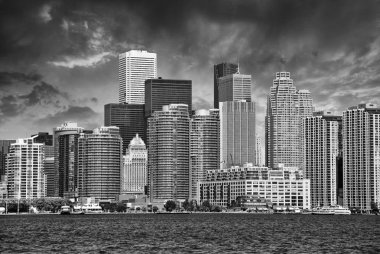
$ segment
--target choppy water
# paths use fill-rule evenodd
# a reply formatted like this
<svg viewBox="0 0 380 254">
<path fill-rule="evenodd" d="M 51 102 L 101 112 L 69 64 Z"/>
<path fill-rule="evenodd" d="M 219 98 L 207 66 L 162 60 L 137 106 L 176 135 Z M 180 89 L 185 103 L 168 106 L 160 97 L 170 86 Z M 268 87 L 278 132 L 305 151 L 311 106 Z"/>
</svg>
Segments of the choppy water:
<svg viewBox="0 0 380 254">
<path fill-rule="evenodd" d="M 295 215 L 220 214 L 160 215 L 156 214 L 114 214 L 110 215 L 90 215 L 76 216 L 42 215 L 0 216 L 0 253 L 18 253 L 22 252 L 37 253 L 53 253 L 57 252 L 70 253 L 145 253 L 149 252 L 160 253 L 182 253 L 186 252 L 199 253 L 344 253 L 380 253 L 380 216 L 329 216 Z"/>
</svg>

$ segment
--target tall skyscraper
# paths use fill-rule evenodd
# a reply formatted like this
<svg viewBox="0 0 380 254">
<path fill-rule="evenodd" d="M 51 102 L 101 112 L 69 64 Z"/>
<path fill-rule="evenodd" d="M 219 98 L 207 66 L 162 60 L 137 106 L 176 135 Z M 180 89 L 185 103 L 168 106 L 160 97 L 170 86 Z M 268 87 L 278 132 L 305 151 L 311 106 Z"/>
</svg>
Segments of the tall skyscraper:
<svg viewBox="0 0 380 254">
<path fill-rule="evenodd" d="M 367 103 L 369 104 L 362 104 L 348 108 L 343 114 L 342 122 L 343 128 L 343 172 L 344 176 L 343 193 L 343 205 L 347 207 L 353 207 L 370 212 L 372 203 L 380 204 L 380 108 L 375 104 Z"/>
<path fill-rule="evenodd" d="M 232 166 L 242 166 L 246 163 L 255 163 L 255 145 L 256 141 L 255 134 L 256 130 L 255 123 L 255 103 L 243 101 L 234 101 L 220 102 L 220 157 L 221 168 L 229 168 Z"/>
<path fill-rule="evenodd" d="M 108 199 L 115 200 L 116 196 L 120 194 L 120 174 L 122 167 L 122 140 L 120 136 L 118 127 L 110 126 L 112 127 L 103 127 L 94 129 L 92 133 L 81 133 L 78 139 L 78 197 L 91 197 L 98 201 L 101 199 Z"/>
<path fill-rule="evenodd" d="M 205 180 L 207 170 L 214 170 L 220 168 L 219 159 L 220 156 L 219 151 L 219 137 L 220 133 L 219 120 L 219 109 L 211 109 L 209 110 L 197 110 L 191 119 L 190 138 L 191 175 L 191 189 L 190 198 L 197 200 L 197 183 L 201 181 Z"/>
<path fill-rule="evenodd" d="M 238 65 L 233 63 L 219 63 L 221 64 L 214 65 L 214 108 L 219 108 L 219 103 L 218 84 L 218 79 L 224 76 L 225 76 L 236 73 L 238 70 Z"/>
<path fill-rule="evenodd" d="M 307 179 L 310 179 L 310 187 L 311 203 L 312 207 L 336 205 L 337 203 L 337 160 L 339 156 L 339 123 L 341 120 L 341 116 L 334 116 L 329 112 L 315 112 L 313 117 L 308 117 L 303 120 L 304 162 L 304 174 Z"/>
<path fill-rule="evenodd" d="M 148 174 L 149 194 L 152 201 L 158 199 L 165 200 L 172 199 L 176 200 L 189 198 L 189 171 L 190 147 L 189 128 L 190 120 L 188 112 L 188 106 L 185 104 L 171 104 L 163 107 L 162 111 L 154 111 L 153 116 L 148 119 L 148 139 L 149 143 L 148 152 Z"/>
<path fill-rule="evenodd" d="M 289 72 L 277 72 L 276 77 L 273 81 L 273 85 L 270 89 L 270 94 L 267 101 L 266 130 L 266 162 L 267 166 L 272 168 L 279 164 L 283 164 L 287 167 L 297 167 L 302 168 L 303 161 L 302 142 L 302 133 L 301 126 L 303 118 L 312 116 L 313 109 L 311 96 L 309 90 L 297 90 L 293 83 Z"/>
<path fill-rule="evenodd" d="M 264 141 L 261 136 L 258 136 L 256 132 L 256 152 L 255 156 L 256 160 L 256 166 L 264 166 L 265 164 L 264 149 L 265 151 L 264 145 Z"/>
<path fill-rule="evenodd" d="M 58 127 L 54 128 L 54 139 L 55 161 L 56 187 L 55 196 L 63 197 L 68 198 L 74 198 L 77 194 L 77 176 L 78 160 L 77 155 L 79 134 L 84 131 L 82 127 L 78 127 L 77 123 L 71 122 L 66 122 Z"/>
<path fill-rule="evenodd" d="M 6 160 L 6 156 L 9 152 L 10 146 L 11 144 L 16 142 L 16 140 L 0 140 L 0 179 L 1 177 L 3 181 L 4 180 L 5 172 Z"/>
<path fill-rule="evenodd" d="M 47 132 L 40 132 L 31 136 L 34 138 L 34 143 L 43 143 L 44 145 L 44 153 L 45 157 L 44 162 L 44 173 L 46 177 L 46 196 L 49 197 L 54 197 L 56 193 L 55 194 L 55 189 L 57 184 L 56 179 L 56 175 L 54 163 L 54 155 L 53 136 Z"/>
<path fill-rule="evenodd" d="M 10 145 L 10 151 L 7 156 L 7 165 L 8 193 L 8 198 L 23 198 L 28 199 L 45 197 L 46 189 L 46 177 L 44 173 L 44 144 L 40 143 L 34 143 L 33 138 L 17 139 L 16 142 Z"/>
<path fill-rule="evenodd" d="M 119 103 L 138 104 L 144 104 L 144 83 L 146 79 L 152 79 L 157 78 L 157 57 L 156 53 L 150 53 L 146 51 L 136 50 L 131 50 L 125 53 L 119 54 Z"/>
<path fill-rule="evenodd" d="M 131 141 L 129 145 L 125 156 L 124 157 L 124 163 L 123 168 L 121 174 L 121 194 L 145 194 L 145 188 L 147 185 L 147 150 L 144 142 L 137 134 Z"/>
<path fill-rule="evenodd" d="M 187 104 L 189 108 L 189 115 L 191 115 L 192 107 L 192 80 L 185 80 L 163 79 L 159 78 L 157 79 L 149 79 L 145 81 L 145 117 L 151 117 L 154 111 L 161 111 L 163 106 L 171 104 Z"/>
<path fill-rule="evenodd" d="M 221 77 L 218 80 L 218 93 L 219 99 L 218 97 L 219 102 L 245 100 L 248 102 L 252 102 L 251 95 L 252 80 L 251 75 L 240 74 L 239 72 Z"/>
<path fill-rule="evenodd" d="M 135 136 L 137 133 L 144 140 L 146 140 L 146 134 L 144 112 L 144 105 L 142 104 L 111 103 L 104 106 L 104 126 L 115 126 L 119 127 L 120 132 L 123 142 L 123 154 L 125 154 L 127 148 L 129 143 Z"/>
</svg>

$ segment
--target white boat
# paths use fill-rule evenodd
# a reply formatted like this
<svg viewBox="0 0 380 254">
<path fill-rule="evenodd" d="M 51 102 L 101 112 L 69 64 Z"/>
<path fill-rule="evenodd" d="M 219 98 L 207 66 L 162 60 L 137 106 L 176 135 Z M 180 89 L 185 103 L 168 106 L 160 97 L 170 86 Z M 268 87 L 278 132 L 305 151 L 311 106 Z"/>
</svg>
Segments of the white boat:
<svg viewBox="0 0 380 254">
<path fill-rule="evenodd" d="M 61 207 L 61 211 L 60 212 L 61 215 L 69 215 L 71 214 L 71 210 L 70 206 L 67 206 L 65 205 Z"/>
<path fill-rule="evenodd" d="M 94 214 L 103 213 L 102 207 L 97 204 L 85 204 L 81 206 L 74 206 L 74 211 L 81 211 L 86 214 L 89 214 L 96 213 Z"/>
<path fill-rule="evenodd" d="M 312 210 L 312 214 L 317 215 L 350 215 L 351 213 L 351 211 L 347 208 L 337 205 L 338 206 L 320 207 L 315 208 Z"/>
<path fill-rule="evenodd" d="M 335 211 L 329 207 L 318 207 L 313 209 L 312 210 L 312 214 L 315 215 L 335 215 Z"/>
<path fill-rule="evenodd" d="M 349 209 L 342 206 L 336 205 L 338 206 L 334 206 L 330 207 L 333 208 L 335 213 L 335 215 L 351 215 L 351 211 Z"/>
</svg>

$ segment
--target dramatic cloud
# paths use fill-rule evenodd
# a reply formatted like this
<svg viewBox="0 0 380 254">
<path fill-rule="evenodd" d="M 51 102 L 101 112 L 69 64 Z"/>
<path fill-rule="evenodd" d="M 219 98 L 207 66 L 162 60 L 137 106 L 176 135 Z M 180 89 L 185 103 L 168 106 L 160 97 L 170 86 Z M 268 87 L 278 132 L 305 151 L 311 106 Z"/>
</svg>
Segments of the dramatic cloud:
<svg viewBox="0 0 380 254">
<path fill-rule="evenodd" d="M 213 65 L 223 61 L 239 62 L 241 73 L 252 74 L 255 85 L 252 92 L 257 106 L 257 129 L 263 137 L 266 97 L 276 71 L 289 70 L 298 89 L 310 89 L 316 108 L 341 112 L 349 106 L 368 101 L 379 103 L 380 61 L 380 9 L 378 0 L 339 0 L 335 1 L 295 0 L 254 0 L 250 1 L 238 0 L 203 0 L 183 1 L 173 0 L 151 1 L 147 0 L 111 1 L 53 1 L 49 0 L 27 1 L 0 1 L 0 85 L 3 115 L 14 112 L 20 121 L 33 115 L 32 109 L 38 107 L 45 115 L 37 118 L 53 117 L 60 112 L 65 112 L 71 107 L 90 107 L 95 112 L 102 112 L 103 104 L 117 101 L 117 54 L 132 49 L 144 49 L 158 53 L 158 75 L 167 78 L 191 79 L 193 83 L 193 109 L 213 106 Z M 48 101 L 46 96 L 31 95 L 32 90 L 42 89 L 42 77 L 33 73 L 42 73 L 45 84 L 50 84 L 60 92 L 58 106 L 56 98 Z M 27 132 L 27 127 L 0 132 L 4 137 Z M 21 103 L 33 105 L 31 109 L 24 109 Z M 43 108 L 37 103 L 38 99 L 49 106 Z M 12 117 L 8 116 L 9 124 Z"/>
</svg>

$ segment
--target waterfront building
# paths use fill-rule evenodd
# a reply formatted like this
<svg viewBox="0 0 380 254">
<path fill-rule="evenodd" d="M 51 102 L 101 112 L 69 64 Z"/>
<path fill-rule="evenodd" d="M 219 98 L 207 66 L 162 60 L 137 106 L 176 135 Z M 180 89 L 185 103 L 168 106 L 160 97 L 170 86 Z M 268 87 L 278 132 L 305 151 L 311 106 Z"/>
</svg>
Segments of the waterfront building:
<svg viewBox="0 0 380 254">
<path fill-rule="evenodd" d="M 152 116 L 153 112 L 162 110 L 163 106 L 171 104 L 187 104 L 189 108 L 189 115 L 191 115 L 192 109 L 192 80 L 187 80 L 165 79 L 159 78 L 157 79 L 147 79 L 145 82 L 145 117 L 149 117 Z"/>
<path fill-rule="evenodd" d="M 108 199 L 115 200 L 120 193 L 120 174 L 122 167 L 122 140 L 119 134 L 119 128 L 114 126 L 102 127 L 94 129 L 92 133 L 80 133 L 78 140 L 78 196 L 95 198 L 96 202 L 102 199 Z"/>
<path fill-rule="evenodd" d="M 53 136 L 47 132 L 38 132 L 38 134 L 35 134 L 31 136 L 34 137 L 34 143 L 43 143 L 44 145 L 44 157 L 45 155 L 44 164 L 44 173 L 46 177 L 46 197 L 54 197 L 56 193 L 55 192 L 55 188 L 57 184 L 56 181 L 56 176 L 54 162 L 54 155 Z"/>
<path fill-rule="evenodd" d="M 255 154 L 256 164 L 254 165 L 259 166 L 263 166 L 265 165 L 265 161 L 264 150 L 265 150 L 264 146 L 264 142 L 261 136 L 258 136 L 257 132 L 256 134 L 256 152 Z"/>
<path fill-rule="evenodd" d="M 7 156 L 6 169 L 6 175 L 8 182 L 8 197 L 11 198 L 24 199 L 41 198 L 46 196 L 46 177 L 44 173 L 44 144 L 40 143 L 34 143 L 33 139 L 34 137 L 31 138 L 21 139 L 17 139 L 16 142 L 10 145 L 10 150 Z"/>
<path fill-rule="evenodd" d="M 234 101 L 220 102 L 220 168 L 228 168 L 232 166 L 241 166 L 246 163 L 255 163 L 255 145 L 256 141 L 255 134 L 255 103 L 243 101 Z"/>
<path fill-rule="evenodd" d="M 188 110 L 188 105 L 184 104 L 171 104 L 163 107 L 162 111 L 154 111 L 153 116 L 148 119 L 148 175 L 149 193 L 151 201 L 158 200 L 166 200 L 171 199 L 178 200 L 183 200 L 189 198 L 190 180 L 189 176 L 190 166 L 190 144 L 189 131 L 190 120 Z"/>
<path fill-rule="evenodd" d="M 251 95 L 252 80 L 251 75 L 240 74 L 239 72 L 221 77 L 218 80 L 218 93 L 219 99 L 218 97 L 219 102 L 244 100 L 248 102 L 252 102 Z"/>
<path fill-rule="evenodd" d="M 16 142 L 16 140 L 0 140 L 0 177 L 4 176 L 3 177 L 3 182 L 4 180 L 6 163 L 6 157 L 9 152 L 10 146 L 11 144 Z"/>
<path fill-rule="evenodd" d="M 129 143 L 135 136 L 137 132 L 142 140 L 146 141 L 146 134 L 144 112 L 144 105 L 142 104 L 111 103 L 104 106 L 104 126 L 115 126 L 119 127 L 120 132 L 123 142 L 123 154 L 125 154 Z"/>
<path fill-rule="evenodd" d="M 219 107 L 219 102 L 218 83 L 218 79 L 225 76 L 236 73 L 238 70 L 238 65 L 233 63 L 229 63 L 225 62 L 226 63 L 222 63 L 214 65 L 214 108 L 218 109 Z"/>
<path fill-rule="evenodd" d="M 310 184 L 311 206 L 313 207 L 337 205 L 337 172 L 339 152 L 339 122 L 341 122 L 341 116 L 335 116 L 330 112 L 315 112 L 313 117 L 308 117 L 303 119 L 304 163 L 304 169 L 305 177 L 310 180 Z"/>
<path fill-rule="evenodd" d="M 145 194 L 145 188 L 147 185 L 147 151 L 146 146 L 143 140 L 142 140 L 137 133 L 136 135 L 131 141 L 128 147 L 124 160 L 123 168 L 121 174 L 121 194 Z"/>
<path fill-rule="evenodd" d="M 146 51 L 138 50 L 130 50 L 130 51 L 120 54 L 119 55 L 119 103 L 136 104 L 144 104 L 144 83 L 146 79 L 152 79 L 157 78 L 157 57 L 156 53 L 151 53 Z"/>
<path fill-rule="evenodd" d="M 61 126 L 54 128 L 54 143 L 55 165 L 55 192 L 54 196 L 69 198 L 75 198 L 77 195 L 77 173 L 78 161 L 77 154 L 79 133 L 85 132 L 83 128 L 77 126 L 77 123 L 71 122 L 64 122 Z"/>
<path fill-rule="evenodd" d="M 350 208 L 358 208 L 362 210 L 368 211 L 372 210 L 372 203 L 380 204 L 380 113 L 380 108 L 377 104 L 367 103 L 351 107 L 344 111 L 342 120 L 343 130 L 343 173 L 344 177 L 343 192 L 343 205 Z"/>
<path fill-rule="evenodd" d="M 303 118 L 312 116 L 313 109 L 311 96 L 309 90 L 297 90 L 293 83 L 289 72 L 277 72 L 267 100 L 266 129 L 265 128 L 266 142 L 266 166 L 271 167 L 282 162 L 287 167 L 293 166 L 303 168 L 303 154 L 302 149 L 303 145 L 301 124 Z"/>
<path fill-rule="evenodd" d="M 191 119 L 190 128 L 190 138 L 191 176 L 191 191 L 190 195 L 191 199 L 197 199 L 196 194 L 197 182 L 205 180 L 207 170 L 211 170 L 219 168 L 219 145 L 219 133 L 220 129 L 219 124 L 219 109 L 211 109 L 209 110 L 197 110 Z"/>
<path fill-rule="evenodd" d="M 226 169 L 214 170 L 207 171 L 206 180 L 198 183 L 198 203 L 208 200 L 213 205 L 228 207 L 239 197 L 247 196 L 266 199 L 271 201 L 273 205 L 280 206 L 291 206 L 306 209 L 310 209 L 310 180 L 303 178 L 302 171 L 295 167 L 285 167 L 281 164 L 276 168 L 272 169 L 265 167 L 258 167 L 251 164 L 247 164 L 240 167 L 237 166 Z"/>
</svg>

